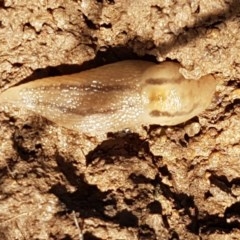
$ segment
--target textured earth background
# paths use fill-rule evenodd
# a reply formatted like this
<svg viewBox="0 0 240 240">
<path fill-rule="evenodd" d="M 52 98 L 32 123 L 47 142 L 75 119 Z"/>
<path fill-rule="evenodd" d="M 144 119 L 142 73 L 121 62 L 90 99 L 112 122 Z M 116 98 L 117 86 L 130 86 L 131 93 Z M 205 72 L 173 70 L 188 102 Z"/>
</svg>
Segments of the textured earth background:
<svg viewBox="0 0 240 240">
<path fill-rule="evenodd" d="M 239 88 L 240 68 L 240 4 L 238 0 L 183 0 L 179 1 L 161 0 L 46 0 L 31 2 L 24 0 L 0 0 L 0 85 L 1 91 L 20 82 L 33 80 L 41 77 L 65 74 L 125 59 L 142 59 L 160 62 L 170 58 L 183 64 L 182 73 L 187 77 L 197 78 L 210 72 L 221 79 L 212 102 L 207 111 L 185 123 L 174 127 L 149 126 L 139 127 L 139 133 L 124 136 L 112 134 L 101 142 L 77 132 L 67 130 L 31 113 L 25 113 L 16 108 L 0 114 L 0 239 L 7 240 L 46 239 L 103 240 L 208 239 L 228 240 L 240 238 L 240 92 Z"/>
</svg>

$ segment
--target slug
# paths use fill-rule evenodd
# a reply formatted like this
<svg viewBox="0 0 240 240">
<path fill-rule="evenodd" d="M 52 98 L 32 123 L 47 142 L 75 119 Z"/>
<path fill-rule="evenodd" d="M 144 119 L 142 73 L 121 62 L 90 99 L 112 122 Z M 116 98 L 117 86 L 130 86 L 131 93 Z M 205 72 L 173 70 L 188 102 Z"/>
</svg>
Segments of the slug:
<svg viewBox="0 0 240 240">
<path fill-rule="evenodd" d="M 211 74 L 203 77 L 198 80 L 188 80 L 183 77 L 179 71 L 180 64 L 168 61 L 159 64 L 155 64 L 151 62 L 134 60 L 128 60 L 111 64 L 74 74 L 41 79 L 10 88 L 0 95 L 0 106 L 4 106 L 9 105 L 30 110 L 58 124 L 67 128 L 79 131 L 88 135 L 97 136 L 98 134 L 123 130 L 127 128 L 133 130 L 142 125 L 156 124 L 159 125 L 176 125 L 184 122 L 199 114 L 207 108 L 211 101 L 217 82 Z"/>
</svg>

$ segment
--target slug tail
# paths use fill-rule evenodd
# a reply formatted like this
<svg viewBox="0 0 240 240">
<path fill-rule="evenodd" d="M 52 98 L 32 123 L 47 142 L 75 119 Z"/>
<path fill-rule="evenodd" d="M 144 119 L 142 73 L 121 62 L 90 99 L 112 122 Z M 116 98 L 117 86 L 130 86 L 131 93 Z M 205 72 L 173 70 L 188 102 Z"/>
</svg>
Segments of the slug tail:
<svg viewBox="0 0 240 240">
<path fill-rule="evenodd" d="M 10 88 L 0 94 L 0 110 L 8 108 L 9 106 L 13 106 L 20 107 L 23 105 L 22 99 L 19 93 L 19 87 L 14 87 Z"/>
</svg>

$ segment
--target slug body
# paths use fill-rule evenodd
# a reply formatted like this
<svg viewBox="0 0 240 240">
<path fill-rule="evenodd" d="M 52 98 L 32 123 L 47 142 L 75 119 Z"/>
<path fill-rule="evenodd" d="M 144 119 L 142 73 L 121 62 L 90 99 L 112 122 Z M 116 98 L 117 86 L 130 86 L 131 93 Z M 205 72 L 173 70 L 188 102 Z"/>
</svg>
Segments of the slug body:
<svg viewBox="0 0 240 240">
<path fill-rule="evenodd" d="M 95 136 L 112 131 L 119 131 L 128 128 L 133 130 L 142 125 L 154 124 L 163 125 L 175 125 L 183 122 L 197 115 L 206 109 L 210 103 L 215 89 L 216 81 L 210 74 L 198 80 L 186 80 L 179 72 L 180 65 L 172 62 L 164 62 L 160 64 L 156 64 L 145 61 L 129 60 L 107 65 L 75 74 L 56 77 L 51 77 L 38 80 L 10 88 L 0 95 L 0 106 L 11 105 L 30 110 L 64 127 L 80 131 L 86 134 Z"/>
</svg>

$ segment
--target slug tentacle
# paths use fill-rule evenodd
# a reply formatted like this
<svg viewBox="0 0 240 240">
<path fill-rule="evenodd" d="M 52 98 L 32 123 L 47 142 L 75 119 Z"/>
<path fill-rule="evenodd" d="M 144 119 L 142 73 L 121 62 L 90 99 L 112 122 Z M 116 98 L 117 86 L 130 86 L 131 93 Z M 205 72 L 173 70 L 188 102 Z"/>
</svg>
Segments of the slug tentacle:
<svg viewBox="0 0 240 240">
<path fill-rule="evenodd" d="M 18 107 L 27 109 L 41 115 L 54 122 L 67 128 L 77 130 L 90 135 L 95 135 L 112 131 L 118 131 L 128 128 L 133 129 L 143 124 L 175 125 L 185 121 L 200 113 L 210 104 L 212 96 L 215 90 L 216 82 L 214 78 L 210 75 L 203 77 L 198 80 L 186 80 L 179 72 L 179 64 L 171 62 L 165 62 L 157 65 L 151 62 L 131 60 L 133 61 L 124 61 L 112 64 L 70 75 L 45 78 L 10 88 L 0 95 L 0 105 L 11 104 Z"/>
</svg>

